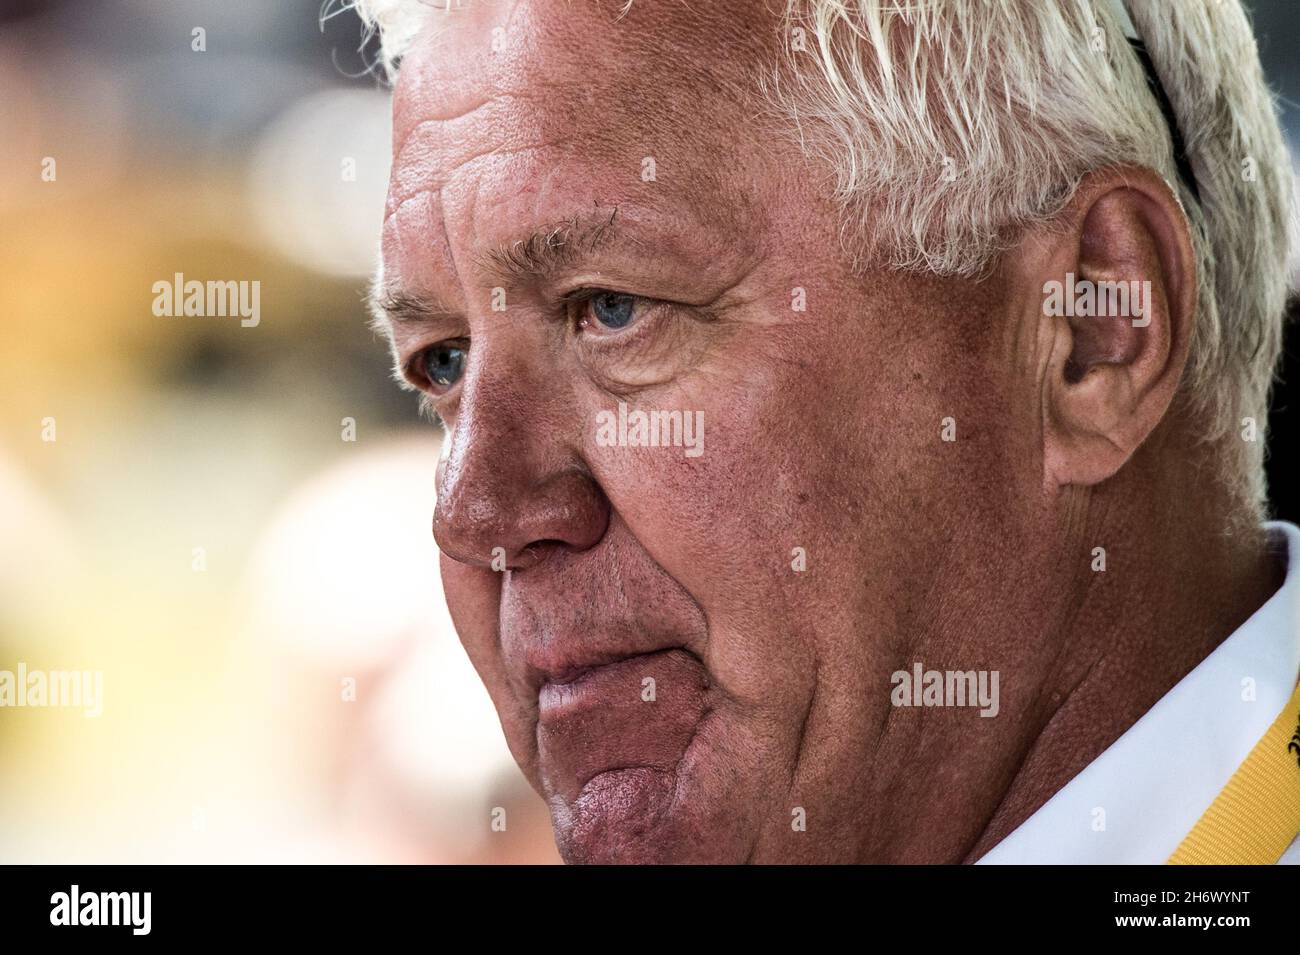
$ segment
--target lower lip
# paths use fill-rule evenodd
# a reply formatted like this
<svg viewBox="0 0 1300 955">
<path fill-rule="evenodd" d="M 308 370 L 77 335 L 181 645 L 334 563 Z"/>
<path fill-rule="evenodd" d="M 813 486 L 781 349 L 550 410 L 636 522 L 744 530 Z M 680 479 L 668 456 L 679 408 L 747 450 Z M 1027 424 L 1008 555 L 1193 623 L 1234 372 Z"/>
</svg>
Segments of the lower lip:
<svg viewBox="0 0 1300 955">
<path fill-rule="evenodd" d="M 670 773 L 680 761 L 705 710 L 706 674 L 697 658 L 679 649 L 631 657 L 587 671 L 567 683 L 546 683 L 539 692 L 538 742 L 543 771 L 556 794 L 574 799 L 594 777 L 615 769 L 646 768 Z"/>
</svg>

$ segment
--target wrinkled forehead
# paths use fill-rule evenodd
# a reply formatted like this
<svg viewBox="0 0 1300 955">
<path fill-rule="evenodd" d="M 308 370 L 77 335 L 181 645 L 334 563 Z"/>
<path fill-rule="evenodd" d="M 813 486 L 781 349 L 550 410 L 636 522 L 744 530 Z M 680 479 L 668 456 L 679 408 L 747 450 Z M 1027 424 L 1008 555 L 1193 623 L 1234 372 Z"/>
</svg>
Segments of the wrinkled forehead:
<svg viewBox="0 0 1300 955">
<path fill-rule="evenodd" d="M 529 0 L 473 3 L 452 1 L 450 8 L 430 8 L 426 25 L 401 63 L 394 100 L 394 159 L 387 207 L 386 258 L 396 238 L 429 219 L 446 217 L 470 181 L 478 212 L 494 205 L 496 216 L 476 215 L 476 221 L 523 218 L 517 203 L 499 201 L 503 195 L 528 190 L 528 216 L 565 218 L 580 207 L 619 205 L 630 214 L 636 204 L 677 203 L 688 209 L 707 199 L 713 217 L 745 216 L 747 184 L 757 179 L 757 167 L 771 161 L 759 83 L 777 64 L 781 47 L 781 19 L 760 0 L 727 0 L 688 4 L 679 0 L 637 0 L 629 6 L 598 0 Z M 424 229 L 419 244 L 427 246 L 429 229 Z"/>
<path fill-rule="evenodd" d="M 407 149 L 423 164 L 458 160 L 454 149 L 447 155 L 428 156 L 430 146 L 488 146 L 476 140 L 486 126 L 499 135 L 490 148 L 580 139 L 596 154 L 644 146 L 649 154 L 657 144 L 686 139 L 703 145 L 713 136 L 736 133 L 727 123 L 743 121 L 760 111 L 759 82 L 775 65 L 780 47 L 780 21 L 761 0 L 716 0 L 695 4 L 671 0 L 636 0 L 629 6 L 604 0 L 461 0 L 447 8 L 431 7 L 420 35 L 402 62 L 394 98 L 394 154 L 400 167 Z"/>
<path fill-rule="evenodd" d="M 639 107 L 664 108 L 685 106 L 680 97 L 697 97 L 701 90 L 752 90 L 761 68 L 771 64 L 781 42 L 781 21 L 766 0 L 635 0 L 626 4 L 600 0 L 450 0 L 450 7 L 433 6 L 426 12 L 423 29 L 403 60 L 397 86 L 397 111 L 413 117 L 434 101 L 467 102 L 495 90 L 534 89 L 546 84 L 576 84 L 604 94 L 635 94 Z"/>
</svg>

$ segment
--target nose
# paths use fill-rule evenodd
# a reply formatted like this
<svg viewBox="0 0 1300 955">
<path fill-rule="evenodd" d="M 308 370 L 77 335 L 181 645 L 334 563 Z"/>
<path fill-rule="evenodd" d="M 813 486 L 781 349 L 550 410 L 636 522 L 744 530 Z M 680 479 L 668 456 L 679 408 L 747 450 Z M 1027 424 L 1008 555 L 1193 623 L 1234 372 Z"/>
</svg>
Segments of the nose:
<svg viewBox="0 0 1300 955">
<path fill-rule="evenodd" d="M 438 472 L 433 531 L 438 548 L 447 556 L 461 563 L 498 569 L 521 569 L 534 565 L 555 549 L 585 550 L 602 539 L 609 522 L 609 502 L 581 460 L 578 412 L 560 389 L 547 392 L 538 387 L 538 370 L 526 368 L 524 362 L 498 361 L 482 353 L 471 358 Z"/>
</svg>

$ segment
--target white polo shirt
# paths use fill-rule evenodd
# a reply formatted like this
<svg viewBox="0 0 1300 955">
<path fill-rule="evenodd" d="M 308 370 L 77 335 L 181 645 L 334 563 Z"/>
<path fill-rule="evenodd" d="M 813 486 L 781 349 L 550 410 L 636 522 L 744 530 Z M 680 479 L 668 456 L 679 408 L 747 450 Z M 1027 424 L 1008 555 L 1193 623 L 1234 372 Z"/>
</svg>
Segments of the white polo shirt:
<svg viewBox="0 0 1300 955">
<path fill-rule="evenodd" d="M 1300 528 L 1285 522 L 1266 523 L 1271 542 L 1288 558 L 1283 586 L 1238 629 L 1174 687 L 1118 739 L 1013 832 L 978 860 L 978 864 L 1164 864 L 1287 704 L 1300 678 Z M 1284 854 L 1280 863 L 1300 865 L 1300 838 Z"/>
</svg>

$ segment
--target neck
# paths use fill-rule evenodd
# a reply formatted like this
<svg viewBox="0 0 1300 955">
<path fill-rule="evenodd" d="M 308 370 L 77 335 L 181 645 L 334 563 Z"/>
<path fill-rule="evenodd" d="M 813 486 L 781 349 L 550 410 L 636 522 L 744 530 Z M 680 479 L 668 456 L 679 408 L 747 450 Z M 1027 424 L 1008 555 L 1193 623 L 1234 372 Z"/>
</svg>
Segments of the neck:
<svg viewBox="0 0 1300 955">
<path fill-rule="evenodd" d="M 1024 739 L 1022 762 L 965 859 L 973 862 L 1002 840 L 1100 754 L 1241 625 L 1281 585 L 1283 569 L 1268 555 L 1262 530 L 1253 528 L 1228 535 L 1204 519 L 1188 520 L 1187 515 L 1217 513 L 1189 506 L 1193 488 L 1187 497 L 1157 496 L 1146 500 L 1178 500 L 1177 506 L 1158 504 L 1142 521 L 1129 509 L 1087 508 L 1122 517 L 1098 532 L 1073 536 L 1082 547 L 1092 541 L 1107 541 L 1107 571 L 1076 575 L 1052 643 L 1054 653 L 1044 664 L 1037 733 Z"/>
</svg>

